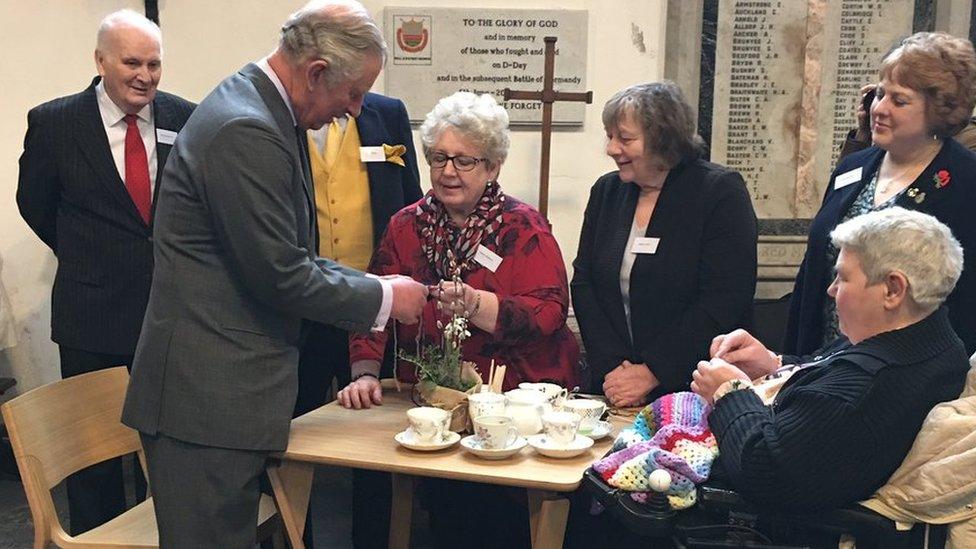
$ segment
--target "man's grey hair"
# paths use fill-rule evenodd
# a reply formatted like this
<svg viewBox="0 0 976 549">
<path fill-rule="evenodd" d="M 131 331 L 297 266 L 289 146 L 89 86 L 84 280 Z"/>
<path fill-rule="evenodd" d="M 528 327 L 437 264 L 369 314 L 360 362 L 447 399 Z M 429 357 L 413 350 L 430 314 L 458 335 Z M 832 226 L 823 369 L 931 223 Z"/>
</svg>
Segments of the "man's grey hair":
<svg viewBox="0 0 976 549">
<path fill-rule="evenodd" d="M 457 92 L 449 96 L 442 98 L 428 114 L 419 129 L 420 137 L 426 157 L 440 139 L 445 129 L 450 128 L 479 149 L 481 154 L 494 165 L 501 165 L 507 157 L 510 141 L 508 112 L 489 94 L 476 95 L 470 92 Z"/>
<path fill-rule="evenodd" d="M 131 9 L 123 9 L 111 13 L 104 17 L 99 26 L 97 33 L 96 49 L 104 51 L 108 46 L 107 44 L 111 31 L 121 27 L 133 27 L 145 31 L 146 33 L 154 36 L 162 48 L 162 34 L 158 25 L 154 22 L 143 15 Z"/>
<path fill-rule="evenodd" d="M 330 85 L 357 79 L 361 74 L 362 61 L 368 56 L 375 55 L 385 62 L 387 47 L 381 31 L 362 4 L 353 0 L 313 0 L 291 15 L 281 28 L 279 48 L 292 63 L 300 63 L 310 58 L 320 58 L 329 63 L 326 78 Z"/>
<path fill-rule="evenodd" d="M 936 309 L 952 291 L 961 274 L 963 266 L 963 249 L 948 227 L 930 215 L 897 207 L 893 207 L 856 217 L 837 226 L 829 235 L 835 246 L 856 253 L 869 284 L 881 283 L 890 273 L 897 271 L 903 273 L 909 282 L 908 294 L 916 305 L 926 313 Z"/>
</svg>

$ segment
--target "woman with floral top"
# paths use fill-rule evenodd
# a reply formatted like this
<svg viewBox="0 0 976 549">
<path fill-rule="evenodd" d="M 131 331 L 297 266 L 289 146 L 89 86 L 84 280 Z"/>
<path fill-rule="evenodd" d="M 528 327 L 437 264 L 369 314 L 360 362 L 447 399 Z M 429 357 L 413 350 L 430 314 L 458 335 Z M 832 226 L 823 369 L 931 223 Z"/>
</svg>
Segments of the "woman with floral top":
<svg viewBox="0 0 976 549">
<path fill-rule="evenodd" d="M 962 277 L 946 301 L 950 322 L 970 353 L 976 351 L 976 222 L 972 219 L 976 208 L 976 155 L 949 137 L 968 123 L 976 102 L 976 54 L 970 41 L 940 33 L 921 32 L 907 38 L 884 58 L 870 114 L 873 146 L 843 158 L 833 173 L 822 205 L 811 225 L 805 258 L 796 277 L 784 350 L 791 354 L 810 354 L 839 336 L 836 306 L 826 295 L 839 249 L 831 244 L 827 235 L 838 224 L 866 213 L 895 205 L 928 213 L 948 225 L 966 252 Z"/>
<path fill-rule="evenodd" d="M 353 382 L 339 393 L 340 404 L 358 409 L 382 402 L 377 376 L 388 338 L 394 334 L 400 350 L 417 353 L 416 344 L 439 343 L 455 306 L 467 319 L 471 335 L 462 342 L 461 359 L 474 362 L 486 382 L 492 360 L 507 367 L 502 389 L 510 389 L 525 381 L 549 381 L 571 388 L 577 385 L 578 345 L 566 325 L 569 302 L 568 282 L 562 255 L 547 222 L 533 207 L 503 193 L 497 179 L 509 149 L 508 114 L 491 96 L 460 92 L 439 100 L 419 130 L 430 171 L 432 190 L 422 199 L 398 212 L 391 220 L 368 270 L 378 275 L 403 274 L 432 287 L 431 298 L 418 325 L 392 325 L 384 332 L 352 336 L 350 346 Z M 415 380 L 414 364 L 399 359 L 397 373 L 399 380 Z"/>
</svg>

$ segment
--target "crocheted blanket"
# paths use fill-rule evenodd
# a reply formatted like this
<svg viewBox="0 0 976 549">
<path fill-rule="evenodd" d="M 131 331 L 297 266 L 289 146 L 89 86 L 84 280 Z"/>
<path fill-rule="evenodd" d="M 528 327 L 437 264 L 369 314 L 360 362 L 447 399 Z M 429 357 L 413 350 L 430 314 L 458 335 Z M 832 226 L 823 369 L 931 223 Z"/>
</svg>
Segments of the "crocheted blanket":
<svg viewBox="0 0 976 549">
<path fill-rule="evenodd" d="M 692 392 L 679 392 L 662 396 L 641 411 L 630 428 L 623 429 L 616 439 L 610 453 L 592 466 L 609 485 L 630 492 L 633 499 L 642 503 L 646 502 L 651 489 L 649 475 L 657 469 L 666 469 L 672 478 L 667 494 L 670 505 L 675 509 L 685 509 L 695 504 L 697 495 L 695 486 L 707 480 L 714 460 L 718 453 L 718 447 L 714 436 L 708 428 L 707 419 L 710 408 L 704 399 Z"/>
</svg>

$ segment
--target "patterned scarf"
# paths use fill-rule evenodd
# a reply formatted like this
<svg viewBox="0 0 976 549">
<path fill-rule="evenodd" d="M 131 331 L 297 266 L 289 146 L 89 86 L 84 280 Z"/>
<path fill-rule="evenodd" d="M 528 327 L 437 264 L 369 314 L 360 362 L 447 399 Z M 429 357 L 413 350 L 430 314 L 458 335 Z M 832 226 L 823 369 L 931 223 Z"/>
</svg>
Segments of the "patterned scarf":
<svg viewBox="0 0 976 549">
<path fill-rule="evenodd" d="M 490 181 L 471 214 L 467 218 L 463 227 L 458 227 L 451 223 L 449 215 L 443 205 L 434 195 L 433 191 L 429 191 L 418 209 L 418 215 L 420 226 L 421 246 L 428 260 L 442 280 L 451 280 L 453 272 L 452 264 L 460 268 L 461 276 L 473 269 L 473 259 L 479 245 L 498 231 L 502 222 L 502 213 L 505 197 L 496 181 Z"/>
</svg>

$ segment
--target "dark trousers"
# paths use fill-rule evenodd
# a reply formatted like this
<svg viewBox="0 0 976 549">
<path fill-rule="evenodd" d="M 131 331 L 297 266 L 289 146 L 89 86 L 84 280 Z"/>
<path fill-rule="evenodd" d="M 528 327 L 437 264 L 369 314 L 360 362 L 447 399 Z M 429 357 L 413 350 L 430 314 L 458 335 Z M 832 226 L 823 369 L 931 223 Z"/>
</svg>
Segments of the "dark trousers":
<svg viewBox="0 0 976 549">
<path fill-rule="evenodd" d="M 350 382 L 350 373 L 348 332 L 326 324 L 310 323 L 300 354 L 298 370 L 298 393 L 293 417 L 300 416 L 325 404 L 334 377 L 341 389 Z"/>
<path fill-rule="evenodd" d="M 161 549 L 178 548 L 191 548 L 252 549 L 256 541 L 258 512 L 261 493 L 261 480 L 264 474 L 269 452 L 231 449 L 203 446 L 182 441 L 160 434 L 152 436 L 140 432 L 140 437 L 147 457 L 149 478 L 153 491 L 155 512 Z"/>
<path fill-rule="evenodd" d="M 439 549 L 451 549 L 462 547 L 469 549 L 493 549 L 501 547 L 508 549 L 527 548 L 531 546 L 526 493 L 524 489 L 442 479 L 430 478 L 422 481 L 420 485 L 421 501 L 428 511 L 431 533 L 434 539 L 434 546 Z"/>
<path fill-rule="evenodd" d="M 68 476 L 65 482 L 68 500 L 69 514 L 69 534 L 77 535 L 105 523 L 126 510 L 126 501 L 123 474 L 123 458 L 120 457 L 91 466 Z M 132 356 L 97 353 L 59 346 L 62 379 L 77 375 L 126 364 L 131 369 Z M 145 500 L 146 484 L 138 460 L 133 460 L 135 464 L 133 468 L 136 501 Z"/>
</svg>

